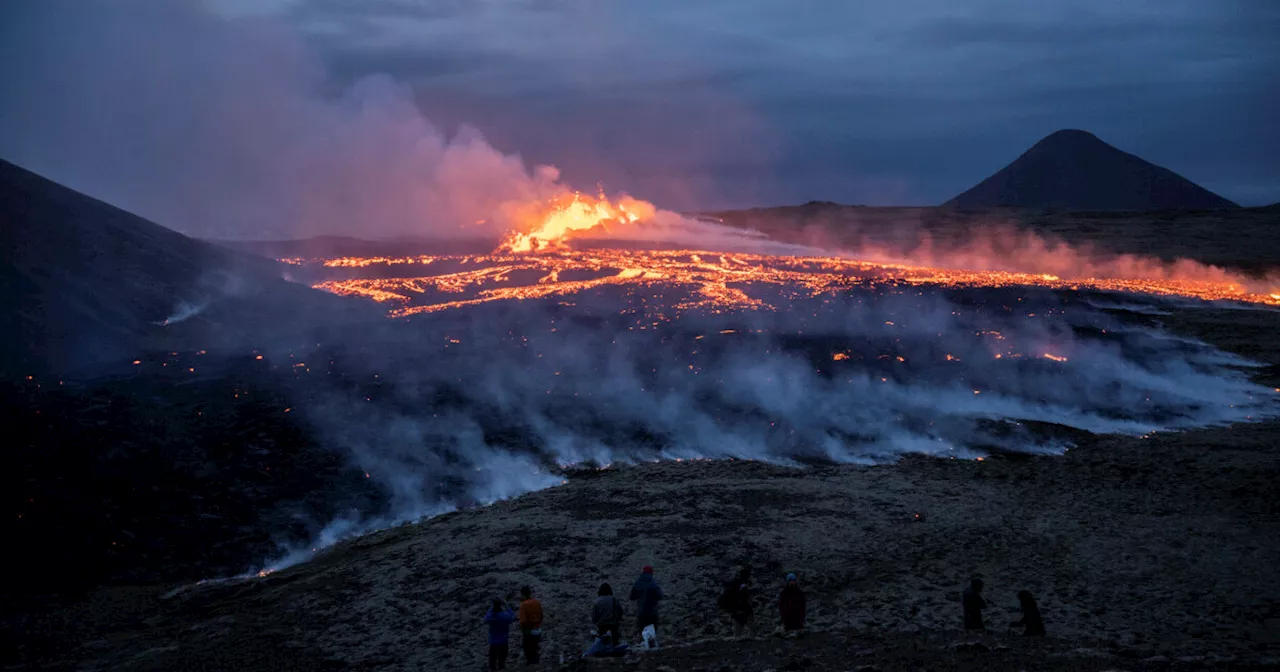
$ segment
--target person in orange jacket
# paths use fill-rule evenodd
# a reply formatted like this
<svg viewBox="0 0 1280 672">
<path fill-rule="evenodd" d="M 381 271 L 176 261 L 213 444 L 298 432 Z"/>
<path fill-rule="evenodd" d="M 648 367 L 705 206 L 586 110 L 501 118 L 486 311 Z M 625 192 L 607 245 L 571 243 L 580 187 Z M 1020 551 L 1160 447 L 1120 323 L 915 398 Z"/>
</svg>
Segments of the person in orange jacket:
<svg viewBox="0 0 1280 672">
<path fill-rule="evenodd" d="M 532 590 L 529 586 L 523 586 L 520 591 L 523 598 L 518 611 L 518 616 L 522 637 L 521 642 L 526 664 L 530 665 L 539 663 L 540 653 L 541 630 L 543 621 L 543 609 L 540 601 L 533 597 Z"/>
</svg>

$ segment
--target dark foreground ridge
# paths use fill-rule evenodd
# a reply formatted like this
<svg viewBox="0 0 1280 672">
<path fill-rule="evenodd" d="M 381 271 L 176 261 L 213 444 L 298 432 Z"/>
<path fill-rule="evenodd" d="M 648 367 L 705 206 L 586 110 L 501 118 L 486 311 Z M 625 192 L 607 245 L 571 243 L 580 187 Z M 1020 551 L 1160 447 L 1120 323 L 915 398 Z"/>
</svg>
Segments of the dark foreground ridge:
<svg viewBox="0 0 1280 672">
<path fill-rule="evenodd" d="M 11 624 L 16 662 L 104 670 L 482 670 L 486 630 L 480 618 L 494 594 L 514 604 L 519 586 L 531 584 L 545 608 L 543 665 L 524 669 L 513 637 L 511 669 L 760 672 L 767 670 L 924 670 L 1276 670 L 1278 589 L 1268 578 L 1277 558 L 1275 423 L 1139 439 L 1106 437 L 1060 458 L 992 458 L 983 462 L 914 458 L 894 466 L 794 470 L 746 462 L 661 464 L 613 470 L 562 487 L 345 542 L 306 564 L 247 581 L 110 588 Z M 589 642 L 591 604 L 600 580 L 628 586 L 644 564 L 652 564 L 666 596 L 661 605 L 661 650 L 614 660 L 575 661 Z M 730 640 L 730 621 L 716 605 L 721 578 L 744 563 L 756 568 L 755 627 L 745 641 Z M 808 596 L 808 634 L 801 639 L 778 639 L 776 595 L 787 572 L 796 572 Z M 962 633 L 960 587 L 975 573 L 987 577 L 987 634 Z M 1049 636 L 1025 638 L 1008 624 L 1019 617 L 1015 591 L 1036 592 Z M 627 602 L 623 638 L 635 643 L 635 606 Z"/>
<path fill-rule="evenodd" d="M 1092 134 L 1082 130 L 1059 130 L 1041 140 L 1010 164 L 970 189 L 947 202 L 946 206 L 965 209 L 977 209 L 1001 207 L 1050 208 L 1073 210 L 1156 210 L 1183 209 L 1198 210 L 1235 208 L 1239 206 L 1171 171 L 1113 147 Z"/>
<path fill-rule="evenodd" d="M 226 348 L 258 344 L 269 334 L 296 331 L 325 320 L 358 318 L 366 313 L 362 304 L 283 280 L 279 263 L 199 241 L 67 188 L 0 159 L 0 319 L 6 327 L 0 339 L 0 376 L 11 377 L 53 372 L 92 371 L 103 364 L 131 359 L 143 351 Z M 376 319 L 378 312 L 369 309 L 367 318 Z"/>
</svg>

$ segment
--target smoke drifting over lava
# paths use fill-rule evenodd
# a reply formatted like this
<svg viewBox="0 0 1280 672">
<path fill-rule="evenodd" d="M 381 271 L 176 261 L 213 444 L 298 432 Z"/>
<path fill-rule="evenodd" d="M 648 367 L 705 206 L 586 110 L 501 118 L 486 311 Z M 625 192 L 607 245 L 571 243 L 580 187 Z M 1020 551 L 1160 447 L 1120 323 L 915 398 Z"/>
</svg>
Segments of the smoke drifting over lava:
<svg viewBox="0 0 1280 672">
<path fill-rule="evenodd" d="M 389 493 L 387 509 L 344 516 L 316 535 L 323 543 L 349 534 L 558 484 L 575 468 L 664 459 L 753 459 L 785 464 L 885 462 L 913 452 L 961 459 L 995 452 L 1061 453 L 1086 433 L 1146 433 L 1260 419 L 1280 414 L 1280 394 L 1249 381 L 1250 363 L 1197 342 L 1169 335 L 1154 323 L 1096 309 L 1112 292 L 1066 291 L 1034 286 L 944 286 L 877 280 L 812 291 L 798 283 L 744 282 L 733 287 L 754 303 L 722 303 L 697 285 L 656 279 L 591 286 L 564 295 L 469 304 L 404 318 L 297 357 L 331 362 L 325 375 L 304 381 L 328 391 L 303 409 L 309 423 Z M 1158 310 L 1163 300 L 1136 294 L 1127 301 Z M 314 543 L 273 566 L 309 558 Z"/>
</svg>

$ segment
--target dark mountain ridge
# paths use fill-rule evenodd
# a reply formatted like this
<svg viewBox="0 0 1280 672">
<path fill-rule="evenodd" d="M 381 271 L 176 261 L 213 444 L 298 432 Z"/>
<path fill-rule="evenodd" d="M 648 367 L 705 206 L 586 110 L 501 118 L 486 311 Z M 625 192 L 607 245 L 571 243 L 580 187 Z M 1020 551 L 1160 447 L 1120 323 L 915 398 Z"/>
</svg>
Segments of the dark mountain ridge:
<svg viewBox="0 0 1280 672">
<path fill-rule="evenodd" d="M 151 350 L 239 347 L 272 334 L 304 329 L 323 320 L 374 319 L 381 313 L 356 301 L 327 294 L 284 280 L 280 263 L 191 238 L 53 182 L 13 164 L 0 160 L 0 317 L 8 327 L 0 338 L 0 375 L 29 375 L 50 372 L 89 371 L 105 362 L 126 360 Z"/>
<path fill-rule="evenodd" d="M 1207 210 L 1237 208 L 1236 204 L 1195 184 L 1174 172 L 1113 147 L 1087 131 L 1070 129 L 1057 131 L 1042 139 L 1011 163 L 975 186 L 946 202 L 944 206 L 962 209 L 982 209 L 999 207 L 1048 208 L 1071 210 Z"/>
</svg>

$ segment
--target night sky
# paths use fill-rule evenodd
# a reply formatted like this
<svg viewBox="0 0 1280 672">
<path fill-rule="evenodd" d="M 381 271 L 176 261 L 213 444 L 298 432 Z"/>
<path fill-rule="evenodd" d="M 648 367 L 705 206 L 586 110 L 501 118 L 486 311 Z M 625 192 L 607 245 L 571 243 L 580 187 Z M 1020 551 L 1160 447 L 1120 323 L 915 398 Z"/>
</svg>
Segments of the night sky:
<svg viewBox="0 0 1280 672">
<path fill-rule="evenodd" d="M 1081 128 L 1246 206 L 1280 202 L 1280 19 L 1280 4 L 1271 0 L 1105 0 L 985 1 L 921 0 L 909 3 L 794 0 L 643 0 L 218 0 L 210 5 L 220 20 L 270 20 L 277 28 L 298 34 L 328 71 L 324 86 L 337 90 L 371 73 L 387 73 L 408 87 L 424 115 L 447 134 L 463 123 L 476 126 L 499 151 L 560 168 L 566 181 L 580 188 L 624 190 L 668 208 L 687 209 L 787 204 L 818 200 L 874 205 L 937 205 L 998 170 L 1043 136 L 1059 128 Z M 78 27 L 63 34 L 49 12 L 33 24 L 34 1 L 0 8 L 0 37 L 4 37 L 0 115 L 0 156 L 94 182 L 84 168 L 66 168 L 83 157 L 44 149 L 68 132 L 30 130 L 61 114 L 14 100 L 39 98 L 42 86 L 57 87 L 57 70 L 41 84 L 16 69 L 42 41 L 75 50 L 75 31 L 94 31 L 93 21 L 129 22 L 128 0 L 111 5 L 118 16 L 64 11 Z"/>
</svg>

